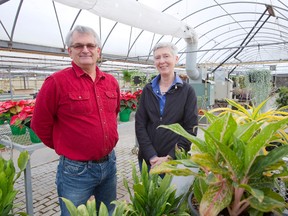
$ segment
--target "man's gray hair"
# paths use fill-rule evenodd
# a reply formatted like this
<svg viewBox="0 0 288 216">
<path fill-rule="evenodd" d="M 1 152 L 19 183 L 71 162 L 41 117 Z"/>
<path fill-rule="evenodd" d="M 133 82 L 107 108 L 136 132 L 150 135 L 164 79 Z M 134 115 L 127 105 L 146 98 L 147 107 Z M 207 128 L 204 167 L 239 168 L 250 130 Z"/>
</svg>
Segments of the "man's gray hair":
<svg viewBox="0 0 288 216">
<path fill-rule="evenodd" d="M 81 34 L 89 34 L 93 36 L 95 40 L 95 44 L 100 48 L 101 48 L 101 43 L 100 39 L 98 35 L 94 30 L 94 29 L 91 28 L 86 26 L 76 25 L 78 26 L 74 26 L 76 27 L 70 31 L 69 32 L 66 37 L 65 44 L 68 46 L 66 47 L 70 47 L 72 44 L 73 43 L 72 38 L 74 32 L 77 32 Z"/>
<path fill-rule="evenodd" d="M 170 49 L 172 54 L 175 56 L 177 56 L 178 52 L 178 49 L 175 44 L 174 44 L 170 42 L 162 42 L 158 43 L 154 46 L 152 50 L 154 55 L 155 51 L 161 48 L 168 48 Z"/>
</svg>

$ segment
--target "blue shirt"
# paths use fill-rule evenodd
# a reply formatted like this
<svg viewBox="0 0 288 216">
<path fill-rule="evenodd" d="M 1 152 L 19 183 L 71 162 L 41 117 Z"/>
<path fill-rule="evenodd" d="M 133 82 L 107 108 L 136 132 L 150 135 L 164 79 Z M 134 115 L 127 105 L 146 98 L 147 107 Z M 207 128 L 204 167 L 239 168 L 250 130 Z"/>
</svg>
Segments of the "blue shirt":
<svg viewBox="0 0 288 216">
<path fill-rule="evenodd" d="M 152 84 L 152 88 L 155 94 L 157 95 L 160 107 L 160 113 L 162 117 L 164 109 L 165 108 L 166 98 L 166 93 L 162 94 L 161 93 L 159 83 L 161 77 L 159 73 L 152 81 L 151 84 Z M 169 88 L 167 92 L 171 89 L 171 87 L 175 85 L 177 83 L 183 83 L 182 79 L 177 75 L 175 73 L 175 78 L 173 82 Z"/>
</svg>

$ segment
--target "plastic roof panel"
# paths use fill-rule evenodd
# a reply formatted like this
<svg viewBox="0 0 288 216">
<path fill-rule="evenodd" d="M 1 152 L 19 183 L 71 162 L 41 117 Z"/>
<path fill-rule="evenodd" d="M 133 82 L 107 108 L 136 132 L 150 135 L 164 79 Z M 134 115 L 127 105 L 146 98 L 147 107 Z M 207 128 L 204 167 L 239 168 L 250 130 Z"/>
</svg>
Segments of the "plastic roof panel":
<svg viewBox="0 0 288 216">
<path fill-rule="evenodd" d="M 288 59 L 288 10 L 287 1 L 281 0 L 208 0 L 202 1 L 180 0 L 140 0 L 136 2 L 150 7 L 163 14 L 171 16 L 194 29 L 199 37 L 197 56 L 197 64 L 212 70 L 224 62 L 221 67 L 228 70 L 236 66 L 240 69 L 245 69 L 258 66 L 262 67 L 277 64 L 287 65 Z M 187 44 L 183 38 L 174 37 L 170 35 L 162 35 L 118 22 L 117 18 L 113 20 L 99 16 L 94 13 L 65 5 L 57 1 L 45 0 L 10 0 L 0 5 L 0 52 L 1 68 L 5 70 L 9 67 L 9 61 L 13 65 L 14 60 L 8 61 L 6 56 L 17 56 L 14 51 L 21 52 L 24 60 L 32 61 L 29 53 L 39 53 L 59 56 L 68 61 L 64 43 L 67 32 L 74 26 L 78 24 L 90 26 L 98 32 L 101 38 L 103 47 L 102 52 L 106 64 L 112 61 L 130 62 L 151 64 L 151 49 L 156 42 L 163 41 L 171 41 L 177 44 L 180 51 L 180 60 L 179 65 L 185 65 L 185 52 Z M 275 17 L 269 15 L 266 5 L 272 5 Z M 37 54 L 36 56 L 45 62 L 48 58 L 43 55 Z M 158 21 L 146 23 L 151 26 L 157 25 Z M 143 14 L 143 21 L 148 20 L 147 15 Z M 84 1 L 92 4 L 94 1 Z M 22 69 L 28 69 L 27 65 Z M 117 4 L 122 4 L 119 0 Z M 128 10 L 133 11 L 133 7 Z"/>
</svg>

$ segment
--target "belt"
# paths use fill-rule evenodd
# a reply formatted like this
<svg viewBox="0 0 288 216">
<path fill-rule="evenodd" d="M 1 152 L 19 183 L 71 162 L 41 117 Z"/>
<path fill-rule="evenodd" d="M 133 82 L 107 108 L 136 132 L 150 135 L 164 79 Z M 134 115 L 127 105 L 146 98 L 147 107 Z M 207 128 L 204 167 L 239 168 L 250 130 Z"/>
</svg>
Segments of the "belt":
<svg viewBox="0 0 288 216">
<path fill-rule="evenodd" d="M 80 160 L 81 161 L 77 160 L 78 162 L 87 163 L 91 162 L 92 163 L 102 163 L 109 160 L 109 156 L 107 155 L 102 158 L 97 160 L 84 161 Z M 63 158 L 66 160 L 71 160 L 65 157 Z M 73 161 L 72 159 L 71 161 Z"/>
<path fill-rule="evenodd" d="M 79 161 L 79 162 L 83 162 L 88 163 L 88 162 L 95 163 L 102 163 L 109 160 L 109 156 L 107 155 L 102 158 L 98 160 L 83 161 Z"/>
</svg>

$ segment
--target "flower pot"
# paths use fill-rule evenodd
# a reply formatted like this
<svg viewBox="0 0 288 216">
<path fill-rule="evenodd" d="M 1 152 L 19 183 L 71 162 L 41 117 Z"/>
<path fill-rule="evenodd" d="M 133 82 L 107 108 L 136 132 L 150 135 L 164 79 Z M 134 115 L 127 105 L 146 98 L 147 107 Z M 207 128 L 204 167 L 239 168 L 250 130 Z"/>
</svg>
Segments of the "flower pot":
<svg viewBox="0 0 288 216">
<path fill-rule="evenodd" d="M 176 197 L 178 197 L 185 194 L 189 191 L 189 189 L 193 183 L 195 178 L 193 175 L 187 176 L 175 176 L 177 175 L 173 176 L 170 184 L 175 186 L 176 190 Z M 193 172 L 198 173 L 199 169 L 200 168 L 188 168 Z M 186 168 L 183 164 L 179 164 L 178 163 L 177 168 L 181 169 Z"/>
<path fill-rule="evenodd" d="M 31 128 L 28 128 L 30 139 L 32 143 L 41 143 L 42 141 L 40 139 Z"/>
<path fill-rule="evenodd" d="M 194 203 L 194 195 L 193 191 L 189 194 L 188 199 L 188 206 L 190 211 L 190 215 L 193 216 L 200 216 L 199 210 L 198 209 L 198 205 L 197 207 L 198 203 Z M 225 209 L 221 211 L 218 215 L 219 216 L 230 216 L 227 209 Z M 266 212 L 262 214 L 264 215 L 262 216 L 274 216 L 276 215 L 270 212 Z M 244 211 L 241 215 L 245 216 L 249 216 L 249 213 L 245 212 Z M 283 216 L 287 216 L 287 213 L 286 215 L 284 211 Z"/>
<path fill-rule="evenodd" d="M 5 121 L 4 119 L 0 119 L 0 125 L 2 125 L 6 122 Z"/>
<path fill-rule="evenodd" d="M 120 121 L 123 122 L 128 122 L 130 119 L 130 115 L 132 111 L 131 109 L 127 108 L 123 110 L 119 113 Z"/>
<path fill-rule="evenodd" d="M 15 125 L 10 125 L 10 128 L 13 135 L 22 135 L 26 133 L 26 126 L 22 125 L 17 126 Z"/>
<path fill-rule="evenodd" d="M 188 205 L 190 212 L 191 216 L 199 216 L 199 212 L 197 208 L 196 210 L 196 207 L 193 203 L 193 198 L 194 194 L 195 193 L 191 192 L 188 197 Z"/>
</svg>

